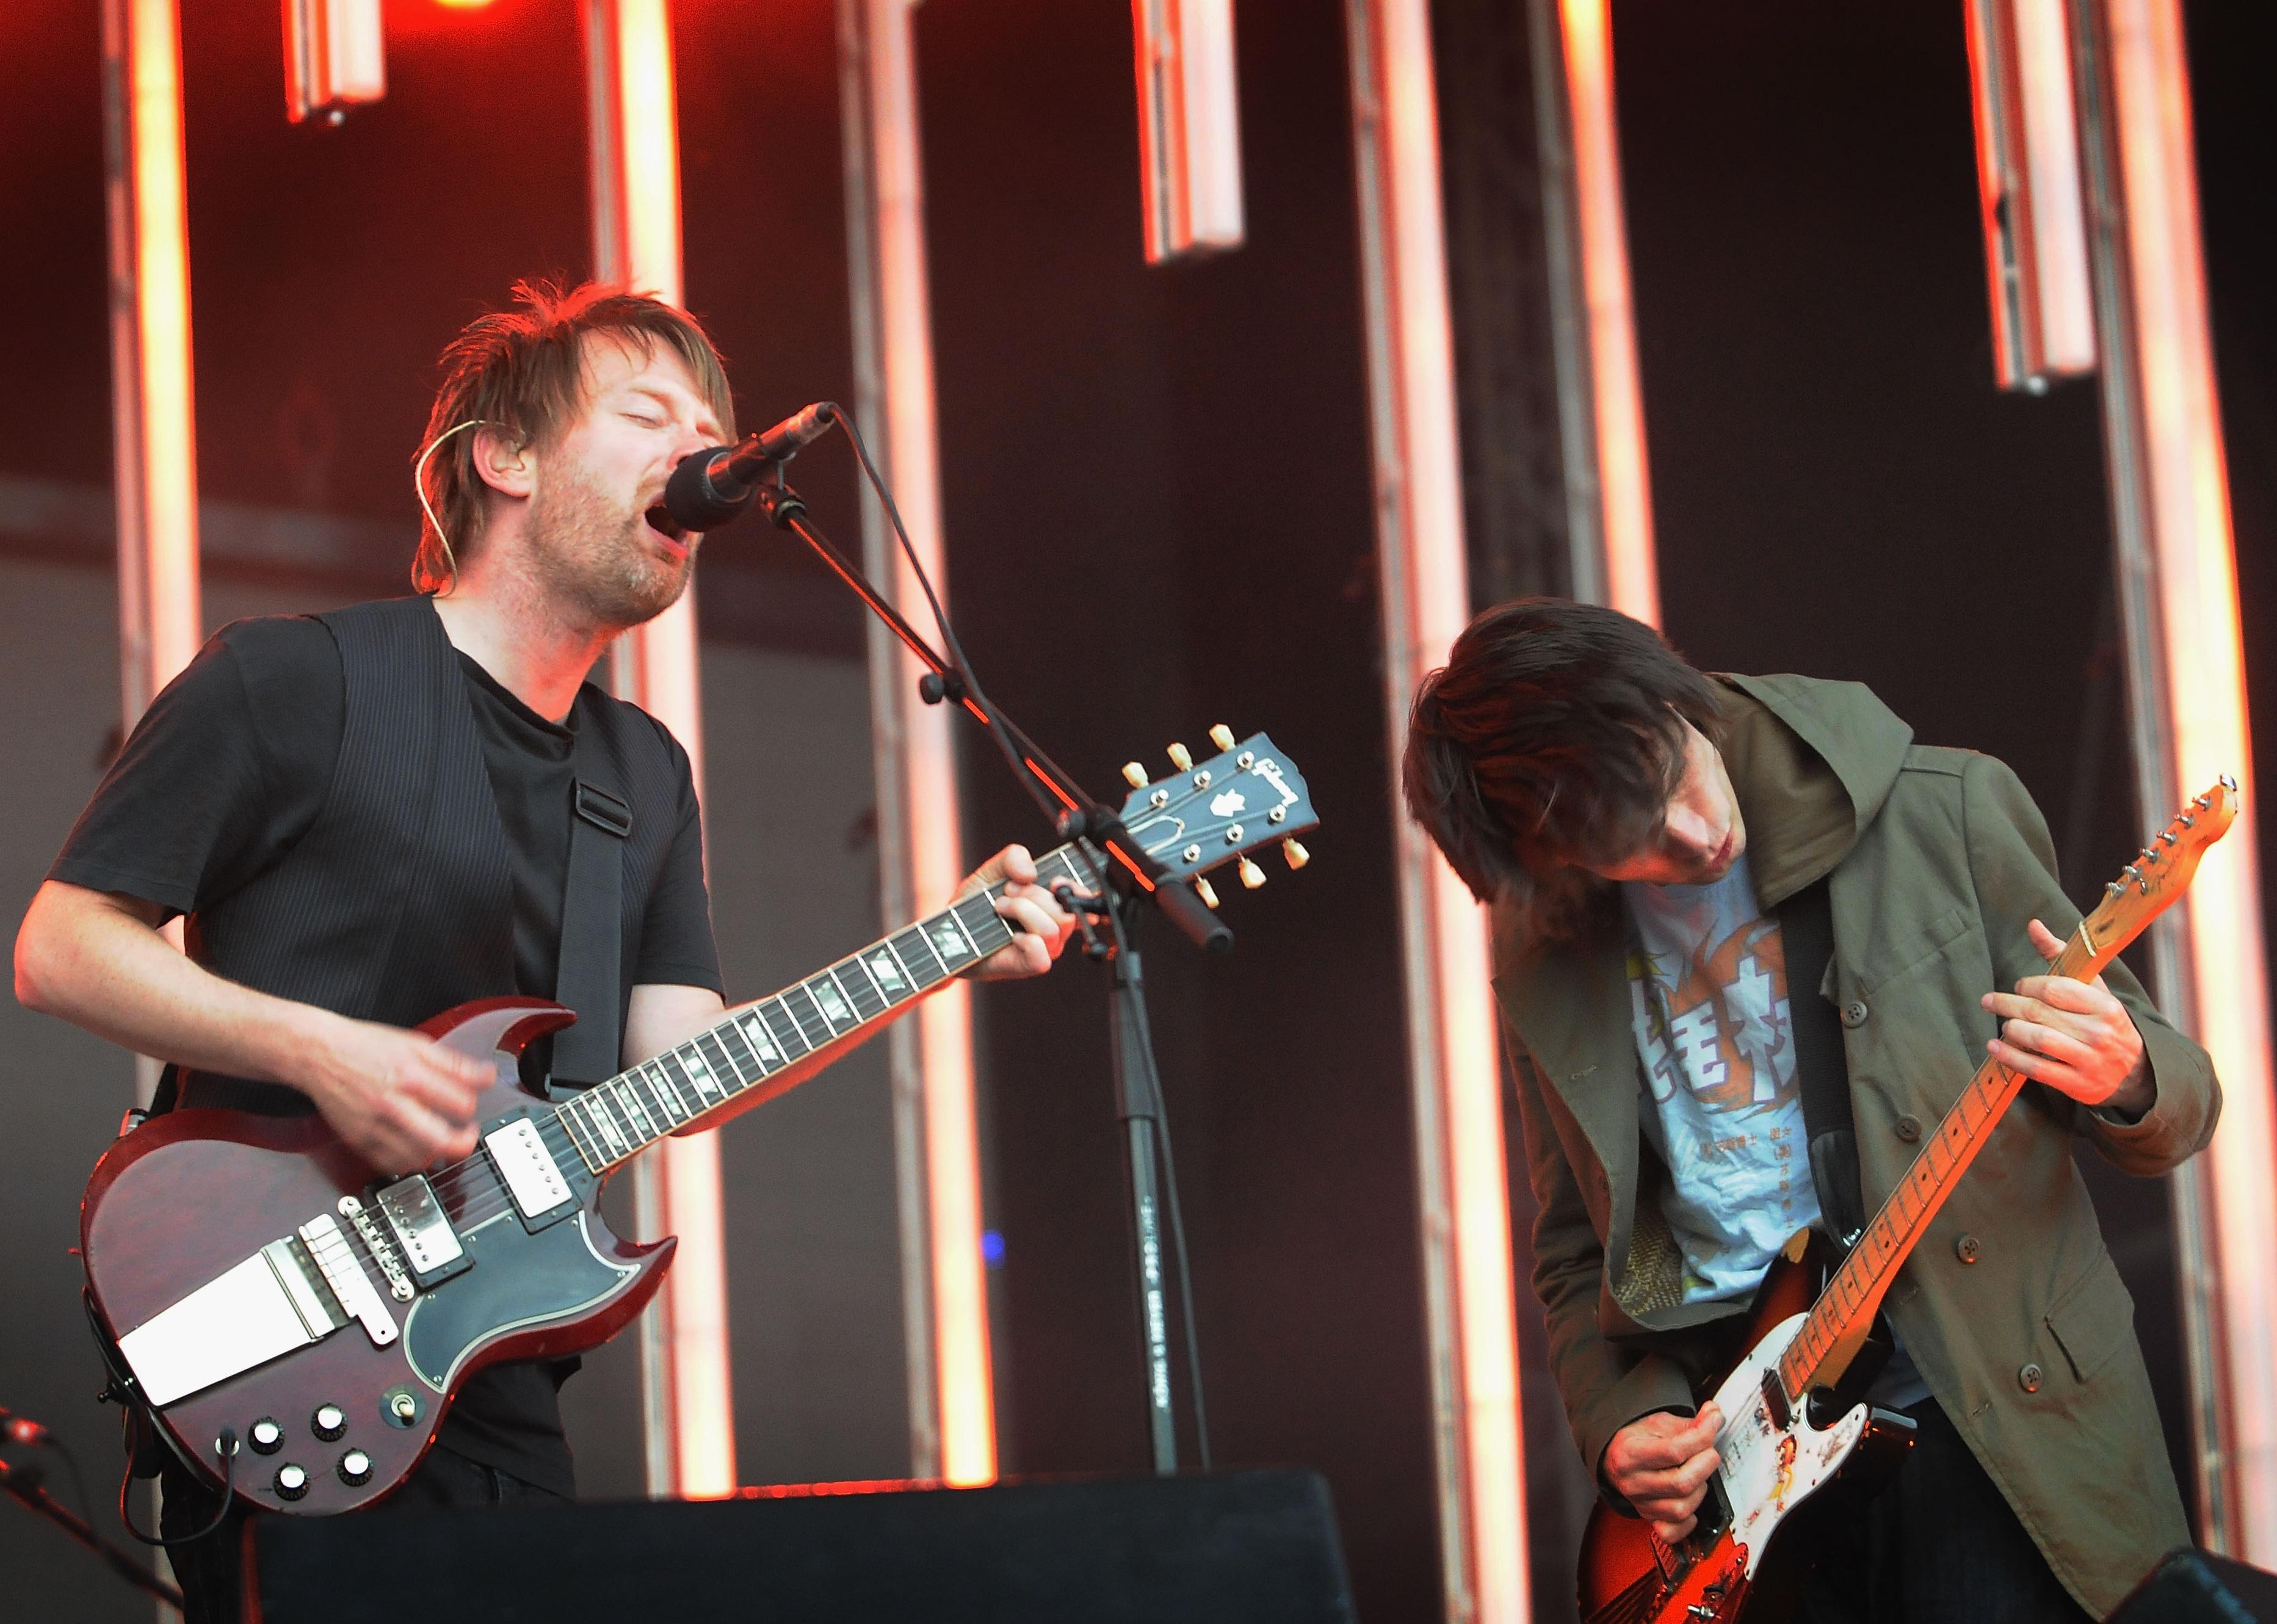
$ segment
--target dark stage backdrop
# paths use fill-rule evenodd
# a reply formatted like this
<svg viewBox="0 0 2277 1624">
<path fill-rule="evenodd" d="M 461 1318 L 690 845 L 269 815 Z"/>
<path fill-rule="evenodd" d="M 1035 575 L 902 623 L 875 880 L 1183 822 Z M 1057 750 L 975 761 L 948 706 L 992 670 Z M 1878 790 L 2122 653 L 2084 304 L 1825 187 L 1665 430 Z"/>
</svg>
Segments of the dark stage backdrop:
<svg viewBox="0 0 2277 1624">
<path fill-rule="evenodd" d="M 1218 1463 L 1304 1462 L 1328 1474 L 1363 1617 L 1420 1620 L 1438 1607 L 1434 1498 L 1380 678 L 1343 9 L 1322 4 L 1243 4 L 1238 19 L 1248 244 L 1232 255 L 1156 270 L 1143 263 L 1128 8 L 1028 0 L 928 0 L 917 19 L 952 603 L 988 690 L 1071 769 L 1102 789 L 1131 757 L 1161 771 L 1166 741 L 1198 743 L 1209 723 L 1268 729 L 1306 773 L 1324 819 L 1311 867 L 1253 893 L 1221 883 L 1238 949 L 1208 961 L 1165 928 L 1149 928 L 1145 962 L 1192 1253 L 1201 1350 Z M 995 1321 L 1001 1435 L 1008 1472 L 1142 1468 L 1148 1460 L 1118 1135 L 1111 1109 L 1101 972 L 1075 962 L 1041 983 L 984 1000 L 990 1221 L 1005 1237 Z M 965 752 L 972 849 L 1045 835 L 1040 817 L 983 748 Z"/>
</svg>

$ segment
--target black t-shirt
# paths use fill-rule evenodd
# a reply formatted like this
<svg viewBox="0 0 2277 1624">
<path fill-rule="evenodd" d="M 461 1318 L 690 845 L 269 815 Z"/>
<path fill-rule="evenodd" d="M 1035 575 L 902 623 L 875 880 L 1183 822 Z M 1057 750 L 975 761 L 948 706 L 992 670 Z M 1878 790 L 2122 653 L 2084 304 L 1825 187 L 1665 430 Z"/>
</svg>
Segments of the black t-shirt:
<svg viewBox="0 0 2277 1624">
<path fill-rule="evenodd" d="M 92 889 L 131 895 L 178 915 L 211 905 L 275 863 L 314 825 L 328 797 L 345 728 L 345 675 L 331 630 L 314 618 L 267 618 L 226 627 L 150 707 L 70 835 L 49 877 Z M 540 718 L 464 653 L 458 654 L 510 854 L 516 981 L 524 995 L 553 995 L 570 834 L 575 731 L 593 705 L 611 703 L 590 688 L 582 690 L 565 726 Z M 566 1495 L 575 1492 L 570 1454 L 560 1424 L 557 1386 L 576 1365 L 574 1361 L 513 1362 L 478 1372 L 461 1388 L 438 1442 L 474 1460 Z M 651 891 L 630 982 L 722 987 L 704 880 L 700 824 L 692 781 L 683 771 L 678 794 L 681 821 Z"/>
</svg>

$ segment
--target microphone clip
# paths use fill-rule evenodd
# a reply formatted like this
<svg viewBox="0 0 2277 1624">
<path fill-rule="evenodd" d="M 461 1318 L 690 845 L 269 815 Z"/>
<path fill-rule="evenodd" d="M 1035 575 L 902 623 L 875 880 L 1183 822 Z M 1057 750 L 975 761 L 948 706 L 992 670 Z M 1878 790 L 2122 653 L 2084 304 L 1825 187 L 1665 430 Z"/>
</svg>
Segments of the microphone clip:
<svg viewBox="0 0 2277 1624">
<path fill-rule="evenodd" d="M 969 686 L 961 674 L 952 670 L 946 673 L 927 672 L 918 678 L 918 688 L 920 698 L 927 705 L 938 705 L 946 700 L 954 704 L 963 704 L 969 694 Z"/>
</svg>

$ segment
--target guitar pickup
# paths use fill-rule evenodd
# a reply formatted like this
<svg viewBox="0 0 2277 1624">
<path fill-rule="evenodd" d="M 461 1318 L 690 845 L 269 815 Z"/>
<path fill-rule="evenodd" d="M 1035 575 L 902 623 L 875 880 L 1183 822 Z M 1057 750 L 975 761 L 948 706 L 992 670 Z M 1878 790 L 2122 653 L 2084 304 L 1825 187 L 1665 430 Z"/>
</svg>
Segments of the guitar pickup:
<svg viewBox="0 0 2277 1624">
<path fill-rule="evenodd" d="M 537 1122 L 526 1116 L 505 1123 L 485 1135 L 483 1142 L 506 1187 L 527 1228 L 533 1233 L 575 1210 L 575 1194 L 544 1142 Z"/>
<path fill-rule="evenodd" d="M 415 1174 L 378 1190 L 376 1201 L 416 1287 L 425 1290 L 472 1267 L 471 1262 L 424 1175 Z"/>
</svg>

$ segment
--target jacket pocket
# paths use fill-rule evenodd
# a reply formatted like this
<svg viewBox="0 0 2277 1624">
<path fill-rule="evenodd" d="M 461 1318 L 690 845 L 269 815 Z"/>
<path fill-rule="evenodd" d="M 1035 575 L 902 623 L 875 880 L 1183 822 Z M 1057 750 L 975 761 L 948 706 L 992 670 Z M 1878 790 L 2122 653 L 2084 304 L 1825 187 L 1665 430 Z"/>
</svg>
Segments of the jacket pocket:
<svg viewBox="0 0 2277 1624">
<path fill-rule="evenodd" d="M 1870 998 L 1878 990 L 1946 951 L 1955 940 L 1970 932 L 1976 922 L 1972 910 L 1958 904 L 1919 928 L 1885 943 L 1866 956 L 1859 966 L 1858 980 L 1861 993 Z"/>
<path fill-rule="evenodd" d="M 2078 1381 L 2086 1383 L 2129 1342 L 2133 1335 L 2134 1302 L 2108 1254 L 2104 1253 L 2083 1276 L 2063 1292 L 2046 1311 L 2045 1323 L 2067 1357 Z"/>
</svg>

